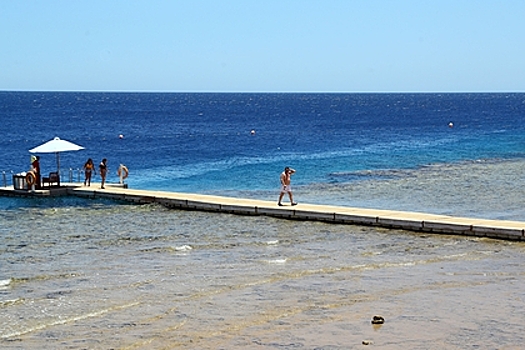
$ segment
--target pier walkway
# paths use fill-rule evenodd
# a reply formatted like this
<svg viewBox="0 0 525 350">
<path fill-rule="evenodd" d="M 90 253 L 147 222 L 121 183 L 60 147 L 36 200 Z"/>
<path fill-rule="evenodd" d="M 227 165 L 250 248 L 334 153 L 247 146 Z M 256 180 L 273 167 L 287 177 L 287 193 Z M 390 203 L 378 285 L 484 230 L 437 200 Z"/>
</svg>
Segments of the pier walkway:
<svg viewBox="0 0 525 350">
<path fill-rule="evenodd" d="M 85 187 L 80 184 L 64 184 L 59 188 L 35 191 L 15 190 L 11 187 L 0 188 L 0 196 L 21 196 L 25 197 L 67 195 L 88 198 L 103 198 L 140 204 L 151 203 L 156 203 L 169 208 L 191 210 L 228 213 L 242 215 L 262 215 L 293 220 L 314 220 L 332 223 L 362 225 L 401 229 L 422 232 L 463 235 L 525 241 L 525 222 L 481 219 L 429 214 L 423 213 L 388 210 L 379 210 L 337 206 L 306 204 L 300 203 L 296 206 L 285 205 L 280 207 L 275 201 L 266 201 L 197 194 L 139 190 L 125 188 L 121 186 L 108 184 L 105 189 L 99 189 L 99 184 L 94 184 L 90 187 Z"/>
</svg>

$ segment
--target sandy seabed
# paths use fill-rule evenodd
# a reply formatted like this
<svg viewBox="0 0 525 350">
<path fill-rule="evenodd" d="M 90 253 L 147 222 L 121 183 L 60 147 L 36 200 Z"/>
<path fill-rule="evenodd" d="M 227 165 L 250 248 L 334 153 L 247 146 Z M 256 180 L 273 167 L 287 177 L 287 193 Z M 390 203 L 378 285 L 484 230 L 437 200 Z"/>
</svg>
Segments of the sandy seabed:
<svg viewBox="0 0 525 350">
<path fill-rule="evenodd" d="M 520 349 L 525 342 L 525 243 L 478 238 L 417 233 L 366 227 L 172 210 L 150 205 L 136 206 L 91 201 L 86 204 L 36 206 L 3 211 L 0 215 L 0 342 L 3 349 L 360 349 L 365 348 L 408 349 Z M 309 199 L 331 194 L 335 202 L 349 196 L 353 201 L 363 192 L 362 201 L 370 204 L 384 196 L 382 207 L 398 203 L 400 210 L 423 206 L 438 211 L 453 203 L 447 210 L 458 214 L 475 209 L 485 215 L 521 217 L 518 185 L 501 174 L 515 174 L 521 163 L 494 163 L 488 168 L 474 164 L 448 169 L 449 173 L 425 169 L 395 178 L 363 182 L 361 186 L 315 187 L 297 193 L 298 198 Z M 436 196 L 447 177 L 457 177 L 456 188 L 472 187 L 461 195 L 451 188 Z M 412 203 L 405 191 L 419 189 L 427 186 L 426 202 L 419 196 Z M 384 316 L 385 324 L 371 325 L 373 315 Z M 498 187 L 506 189 L 498 194 L 480 189 Z M 499 207 L 491 207 L 499 197 Z M 474 202 L 468 195 L 478 195 Z"/>
</svg>

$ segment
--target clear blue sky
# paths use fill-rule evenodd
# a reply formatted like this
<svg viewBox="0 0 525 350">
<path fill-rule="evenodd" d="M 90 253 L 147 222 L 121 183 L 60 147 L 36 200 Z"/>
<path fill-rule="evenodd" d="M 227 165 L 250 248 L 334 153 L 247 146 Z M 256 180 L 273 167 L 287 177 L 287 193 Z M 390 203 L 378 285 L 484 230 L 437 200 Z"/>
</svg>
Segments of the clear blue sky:
<svg viewBox="0 0 525 350">
<path fill-rule="evenodd" d="M 525 0 L 164 0 L 39 0 L 2 0 L 0 13 L 0 90 L 147 91 L 200 92 L 504 92 L 510 91 L 525 92 Z"/>
</svg>

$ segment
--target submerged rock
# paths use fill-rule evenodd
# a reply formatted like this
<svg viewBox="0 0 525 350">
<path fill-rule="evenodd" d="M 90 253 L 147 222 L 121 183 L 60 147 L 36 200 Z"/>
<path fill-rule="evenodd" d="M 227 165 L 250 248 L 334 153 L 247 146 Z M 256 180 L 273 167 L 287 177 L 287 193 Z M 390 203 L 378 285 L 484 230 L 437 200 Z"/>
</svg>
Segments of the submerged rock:
<svg viewBox="0 0 525 350">
<path fill-rule="evenodd" d="M 374 324 L 384 324 L 385 321 L 383 317 L 381 316 L 373 316 L 371 323 Z"/>
</svg>

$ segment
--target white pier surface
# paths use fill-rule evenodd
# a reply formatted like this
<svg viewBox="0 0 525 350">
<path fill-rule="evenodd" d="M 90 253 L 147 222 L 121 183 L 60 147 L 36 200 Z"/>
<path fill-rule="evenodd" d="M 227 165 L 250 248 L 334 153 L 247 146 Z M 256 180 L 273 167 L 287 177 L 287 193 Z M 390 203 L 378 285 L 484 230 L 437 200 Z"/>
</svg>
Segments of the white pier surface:
<svg viewBox="0 0 525 350">
<path fill-rule="evenodd" d="M 207 195 L 161 191 L 150 191 L 125 188 L 121 186 L 108 184 L 105 189 L 100 189 L 98 184 L 87 187 L 76 184 L 66 184 L 60 188 L 36 191 L 13 190 L 12 187 L 0 189 L 0 195 L 29 197 L 38 196 L 69 195 L 88 198 L 104 198 L 141 204 L 150 203 L 157 203 L 169 208 L 217 212 L 244 215 L 261 215 L 294 220 L 313 220 L 331 223 L 373 226 L 423 232 L 463 235 L 525 241 L 525 222 L 458 217 L 404 211 L 365 209 L 361 208 L 298 203 L 295 207 L 283 201 L 284 206 L 278 206 L 276 201 L 267 201 Z"/>
<path fill-rule="evenodd" d="M 113 187 L 107 187 L 103 190 L 86 187 L 76 187 L 69 192 L 79 197 L 102 198 L 129 201 L 137 203 L 157 203 L 170 208 L 219 212 L 244 215 L 262 215 L 295 220 L 314 220 L 332 223 L 363 225 L 402 229 L 416 231 L 475 236 L 517 240 L 525 240 L 525 222 L 456 217 L 403 211 L 365 209 L 360 208 L 298 203 L 295 207 L 283 202 L 284 206 L 278 206 L 276 201 L 267 201 L 185 193 L 179 193 L 160 191 L 147 191 Z"/>
</svg>

